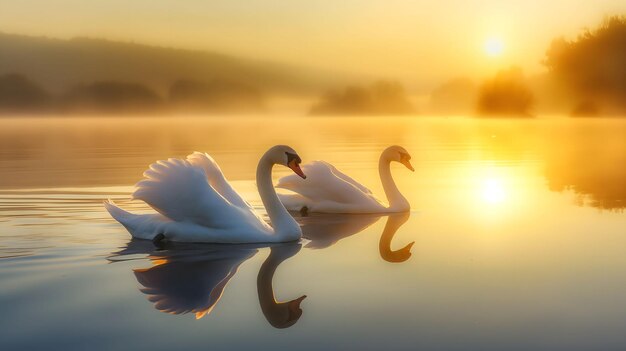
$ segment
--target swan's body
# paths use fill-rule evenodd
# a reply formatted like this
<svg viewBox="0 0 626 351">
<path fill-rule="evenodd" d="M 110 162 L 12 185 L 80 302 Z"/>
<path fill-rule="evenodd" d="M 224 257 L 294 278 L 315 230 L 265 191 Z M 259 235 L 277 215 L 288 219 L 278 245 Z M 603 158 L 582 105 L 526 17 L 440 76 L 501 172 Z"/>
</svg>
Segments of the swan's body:
<svg viewBox="0 0 626 351">
<path fill-rule="evenodd" d="M 291 175 L 281 178 L 276 187 L 291 190 L 295 194 L 278 194 L 280 199 L 287 209 L 298 212 L 304 208 L 310 212 L 341 213 L 390 213 L 405 212 L 410 210 L 410 205 L 406 198 L 401 194 L 391 176 L 390 165 L 393 161 L 400 162 L 413 171 L 410 161 L 410 156 L 406 150 L 398 146 L 392 146 L 383 151 L 379 160 L 379 172 L 381 180 L 389 205 L 383 204 L 369 189 L 325 161 L 315 161 L 302 166 L 307 175 L 307 180 L 304 182 Z"/>
<path fill-rule="evenodd" d="M 126 227 L 133 237 L 143 239 L 154 239 L 158 234 L 163 234 L 166 240 L 188 242 L 233 243 L 283 242 L 298 240 L 301 236 L 301 229 L 279 200 L 273 187 L 271 173 L 274 164 L 281 164 L 290 167 L 301 176 L 305 177 L 299 167 L 300 159 L 292 148 L 284 146 L 275 146 L 267 151 L 260 160 L 257 169 L 256 178 L 258 190 L 272 224 L 268 225 L 258 214 L 229 184 L 218 165 L 208 154 L 194 153 L 185 160 L 171 159 L 154 163 L 144 174 L 145 179 L 138 183 L 132 198 L 143 200 L 159 213 L 138 215 L 124 211 L 110 202 L 105 202 L 105 207 L 114 218 Z"/>
</svg>

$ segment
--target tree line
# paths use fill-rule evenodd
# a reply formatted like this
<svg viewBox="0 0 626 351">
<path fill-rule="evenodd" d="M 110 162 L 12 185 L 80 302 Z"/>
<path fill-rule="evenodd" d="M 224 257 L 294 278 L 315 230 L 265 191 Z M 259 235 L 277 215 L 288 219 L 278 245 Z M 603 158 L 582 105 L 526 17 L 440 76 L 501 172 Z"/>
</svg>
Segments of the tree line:
<svg viewBox="0 0 626 351">
<path fill-rule="evenodd" d="M 164 97 L 148 86 L 139 83 L 116 81 L 99 81 L 87 84 L 76 85 L 59 94 L 52 94 L 39 85 L 22 74 L 12 73 L 0 76 L 0 113 L 40 113 L 44 112 L 59 113 L 149 113 L 168 110 L 197 112 L 232 112 L 265 109 L 264 96 L 260 90 L 250 85 L 230 80 L 216 78 L 207 82 L 192 80 L 177 80 L 171 84 Z"/>
</svg>

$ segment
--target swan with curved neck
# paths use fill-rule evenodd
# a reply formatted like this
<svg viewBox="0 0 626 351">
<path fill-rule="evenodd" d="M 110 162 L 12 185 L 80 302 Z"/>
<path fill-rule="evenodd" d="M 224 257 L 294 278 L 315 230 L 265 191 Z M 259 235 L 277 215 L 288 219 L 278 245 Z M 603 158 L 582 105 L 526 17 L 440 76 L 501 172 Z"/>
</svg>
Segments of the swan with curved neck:
<svg viewBox="0 0 626 351">
<path fill-rule="evenodd" d="M 400 192 L 392 177 L 390 166 L 392 162 L 399 162 L 412 171 L 415 171 L 410 162 L 411 157 L 405 149 L 399 146 L 391 146 L 383 151 L 379 159 L 379 175 L 388 202 L 388 206 L 379 200 L 370 190 L 347 175 L 343 173 L 327 162 L 316 161 L 302 166 L 308 177 L 306 183 L 292 175 L 281 178 L 276 187 L 291 190 L 292 194 L 279 194 L 279 198 L 288 210 L 297 211 L 336 213 L 390 213 L 405 212 L 410 210 L 410 205 L 408 201 Z"/>
<path fill-rule="evenodd" d="M 217 164 L 208 154 L 196 153 L 188 156 L 185 160 L 171 159 L 154 163 L 144 174 L 144 179 L 137 184 L 133 198 L 142 200 L 159 213 L 136 215 L 123 210 L 109 201 L 104 204 L 109 213 L 129 231 L 134 238 L 190 242 L 233 243 L 283 242 L 299 240 L 302 234 L 300 227 L 287 211 L 280 201 L 273 187 L 271 176 L 273 166 L 277 164 L 291 168 L 299 177 L 306 178 L 300 167 L 301 159 L 291 147 L 278 145 L 269 149 L 261 158 L 257 167 L 256 178 L 258 190 L 271 222 L 272 226 L 268 225 L 260 216 L 232 187 Z"/>
</svg>

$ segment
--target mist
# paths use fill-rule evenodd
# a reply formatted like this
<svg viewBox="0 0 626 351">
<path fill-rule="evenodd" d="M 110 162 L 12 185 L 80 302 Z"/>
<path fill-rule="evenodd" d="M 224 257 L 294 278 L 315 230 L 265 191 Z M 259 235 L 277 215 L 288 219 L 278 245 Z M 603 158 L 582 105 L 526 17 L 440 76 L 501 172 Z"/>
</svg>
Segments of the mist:
<svg viewBox="0 0 626 351">
<path fill-rule="evenodd" d="M 299 115 L 459 115 L 485 117 L 533 117 L 553 114 L 588 117 L 626 115 L 626 20 L 625 16 L 612 16 L 606 18 L 595 27 L 581 31 L 576 38 L 555 37 L 546 48 L 544 56 L 537 58 L 544 70 L 538 73 L 526 73 L 523 65 L 510 65 L 495 70 L 482 78 L 471 78 L 472 74 L 447 79 L 429 89 L 420 88 L 426 83 L 419 79 L 411 79 L 413 74 L 391 79 L 382 75 L 360 75 L 348 72 L 326 71 L 293 64 L 260 61 L 250 57 L 237 57 L 214 52 L 177 49 L 98 39 L 79 38 L 64 40 L 0 33 L 0 114 L 165 114 L 188 113 L 221 114 L 277 113 L 288 111 Z"/>
</svg>

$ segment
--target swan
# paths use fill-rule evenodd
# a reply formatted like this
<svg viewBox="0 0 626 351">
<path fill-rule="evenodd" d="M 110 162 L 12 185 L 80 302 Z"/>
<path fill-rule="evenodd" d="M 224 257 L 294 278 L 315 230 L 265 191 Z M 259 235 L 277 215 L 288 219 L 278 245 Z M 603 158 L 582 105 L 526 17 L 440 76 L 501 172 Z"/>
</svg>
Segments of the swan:
<svg viewBox="0 0 626 351">
<path fill-rule="evenodd" d="M 285 242 L 299 240 L 302 234 L 300 227 L 287 211 L 278 198 L 272 182 L 271 173 L 274 164 L 289 166 L 299 177 L 306 178 L 300 167 L 301 159 L 291 147 L 278 145 L 269 149 L 261 158 L 257 166 L 256 179 L 258 190 L 273 227 L 266 223 L 261 217 L 232 187 L 226 179 L 218 165 L 208 154 L 196 152 L 184 160 L 172 158 L 154 163 L 144 173 L 144 179 L 138 183 L 132 197 L 144 201 L 159 213 L 152 214 L 132 214 L 118 207 L 110 200 L 104 204 L 111 216 L 123 225 L 134 238 L 186 242 L 235 243 L 266 243 Z"/>
<path fill-rule="evenodd" d="M 302 166 L 308 176 L 307 181 L 303 182 L 292 175 L 281 177 L 276 187 L 292 191 L 296 194 L 278 194 L 279 198 L 288 210 L 293 211 L 337 213 L 390 213 L 405 212 L 410 210 L 410 205 L 406 198 L 400 193 L 391 175 L 390 166 L 391 162 L 400 162 L 410 170 L 415 171 L 410 162 L 411 157 L 405 149 L 399 146 L 390 146 L 382 152 L 379 161 L 379 173 L 389 206 L 384 205 L 370 190 L 325 161 L 315 161 Z"/>
</svg>

